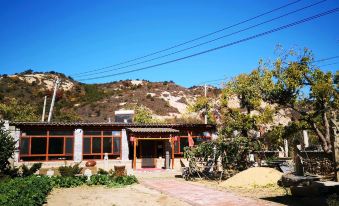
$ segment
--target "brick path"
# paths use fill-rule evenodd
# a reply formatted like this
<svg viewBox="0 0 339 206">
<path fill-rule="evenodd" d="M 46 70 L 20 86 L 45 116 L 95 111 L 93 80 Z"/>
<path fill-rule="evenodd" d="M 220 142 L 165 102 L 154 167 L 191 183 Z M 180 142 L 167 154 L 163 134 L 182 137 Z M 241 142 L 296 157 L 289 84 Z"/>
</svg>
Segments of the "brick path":
<svg viewBox="0 0 339 206">
<path fill-rule="evenodd" d="M 193 184 L 186 182 L 179 181 L 175 180 L 157 179 L 146 179 L 141 182 L 144 186 L 157 190 L 173 197 L 179 199 L 188 203 L 192 205 L 199 206 L 257 206 L 272 205 L 261 201 L 237 195 L 231 192 L 225 192 Z"/>
</svg>

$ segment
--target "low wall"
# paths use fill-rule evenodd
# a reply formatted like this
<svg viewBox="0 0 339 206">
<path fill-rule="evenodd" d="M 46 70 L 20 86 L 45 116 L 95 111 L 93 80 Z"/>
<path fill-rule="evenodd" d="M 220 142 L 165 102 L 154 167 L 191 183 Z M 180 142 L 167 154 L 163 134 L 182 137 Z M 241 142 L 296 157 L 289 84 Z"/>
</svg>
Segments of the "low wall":
<svg viewBox="0 0 339 206">
<path fill-rule="evenodd" d="M 97 164 L 96 165 L 95 167 L 98 169 L 100 168 L 105 170 L 108 171 L 111 169 L 112 169 L 114 170 L 114 166 L 119 166 L 124 165 L 127 170 L 133 169 L 132 168 L 132 161 L 130 160 L 122 161 L 124 160 L 107 160 L 106 164 L 105 161 L 106 160 L 95 160 Z M 55 169 L 61 166 L 69 165 L 73 165 L 76 163 L 73 161 L 49 161 L 47 162 L 42 162 L 42 169 L 50 169 L 55 168 Z M 35 163 L 39 163 L 37 162 L 19 162 L 15 164 L 15 166 L 19 166 L 23 164 L 28 166 L 29 167 L 33 165 Z M 87 161 L 88 160 L 84 160 L 80 163 L 80 167 L 86 167 L 85 165 Z"/>
<path fill-rule="evenodd" d="M 305 152 L 303 151 L 299 153 L 302 159 L 302 163 L 304 170 L 304 172 L 307 172 L 311 174 L 314 174 L 326 176 L 333 175 L 334 169 L 334 163 L 332 160 L 332 155 L 328 154 L 323 153 L 325 152 L 311 151 L 309 151 Z"/>
</svg>

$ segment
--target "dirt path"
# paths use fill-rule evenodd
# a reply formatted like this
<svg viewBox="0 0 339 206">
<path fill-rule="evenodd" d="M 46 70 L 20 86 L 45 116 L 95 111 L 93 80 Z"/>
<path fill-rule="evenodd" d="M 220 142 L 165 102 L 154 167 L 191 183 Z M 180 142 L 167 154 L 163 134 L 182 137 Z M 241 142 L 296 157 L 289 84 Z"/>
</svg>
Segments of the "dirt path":
<svg viewBox="0 0 339 206">
<path fill-rule="evenodd" d="M 148 187 L 157 190 L 172 197 L 182 200 L 192 205 L 203 206 L 203 205 L 216 206 L 252 206 L 275 205 L 274 203 L 270 204 L 266 202 L 245 197 L 240 196 L 231 192 L 220 191 L 215 189 L 209 188 L 203 186 L 175 180 L 171 179 L 145 179 L 140 183 Z"/>
<path fill-rule="evenodd" d="M 93 206 L 91 205 L 100 206 L 137 206 L 141 205 L 154 206 L 189 206 L 189 204 L 174 198 L 170 197 L 155 190 L 149 189 L 140 184 L 137 184 L 123 188 L 108 188 L 101 186 L 84 186 L 73 188 L 64 188 L 54 189 L 48 197 L 46 206 Z"/>
</svg>

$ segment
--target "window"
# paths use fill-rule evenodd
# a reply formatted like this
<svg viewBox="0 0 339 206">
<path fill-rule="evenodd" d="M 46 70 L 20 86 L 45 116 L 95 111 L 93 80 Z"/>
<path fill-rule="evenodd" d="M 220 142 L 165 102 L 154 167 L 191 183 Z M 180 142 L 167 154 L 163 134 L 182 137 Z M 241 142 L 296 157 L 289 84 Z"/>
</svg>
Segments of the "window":
<svg viewBox="0 0 339 206">
<path fill-rule="evenodd" d="M 108 155 L 109 159 L 115 159 L 120 157 L 121 137 L 121 131 L 104 130 L 102 131 L 84 131 L 83 148 L 83 159 L 103 159 L 106 152 Z"/>
<path fill-rule="evenodd" d="M 91 146 L 90 147 L 91 143 L 91 138 L 84 138 L 83 141 L 83 153 L 86 154 L 90 154 L 91 152 L 91 148 L 90 150 Z"/>
<path fill-rule="evenodd" d="M 31 141 L 31 154 L 46 154 L 46 148 L 47 142 L 47 138 L 32 138 Z"/>
<path fill-rule="evenodd" d="M 38 161 L 61 160 L 73 160 L 73 150 L 74 138 L 72 130 L 50 130 L 52 131 L 44 130 L 29 130 L 21 132 L 20 145 L 20 160 L 25 161 Z"/>
<path fill-rule="evenodd" d="M 94 137 L 96 138 L 92 138 L 92 153 L 101 153 L 101 138 L 99 137 Z"/>
<path fill-rule="evenodd" d="M 184 148 L 189 146 L 188 139 L 188 137 L 181 137 L 180 140 L 180 153 L 183 153 L 184 152 Z"/>
<path fill-rule="evenodd" d="M 21 141 L 21 145 L 20 150 L 21 154 L 29 154 L 29 149 L 30 139 L 28 138 L 22 138 Z"/>
<path fill-rule="evenodd" d="M 64 139 L 62 138 L 50 138 L 49 141 L 49 152 L 47 153 L 52 154 L 63 154 L 64 143 Z"/>
<path fill-rule="evenodd" d="M 184 149 L 184 148 L 189 146 L 188 135 L 188 133 L 189 132 L 181 130 L 179 134 L 180 135 L 174 143 L 174 153 L 178 156 L 179 156 L 183 155 Z M 194 145 L 198 145 L 202 143 L 203 142 L 210 140 L 210 132 L 206 132 L 194 131 L 190 134 L 192 134 L 192 138 L 194 142 Z"/>
<path fill-rule="evenodd" d="M 121 138 L 119 137 L 114 137 L 114 145 L 113 143 L 114 149 L 114 153 L 120 153 L 120 146 Z"/>
<path fill-rule="evenodd" d="M 112 153 L 112 138 L 106 138 L 105 136 L 103 144 L 103 152 L 106 153 Z"/>
</svg>

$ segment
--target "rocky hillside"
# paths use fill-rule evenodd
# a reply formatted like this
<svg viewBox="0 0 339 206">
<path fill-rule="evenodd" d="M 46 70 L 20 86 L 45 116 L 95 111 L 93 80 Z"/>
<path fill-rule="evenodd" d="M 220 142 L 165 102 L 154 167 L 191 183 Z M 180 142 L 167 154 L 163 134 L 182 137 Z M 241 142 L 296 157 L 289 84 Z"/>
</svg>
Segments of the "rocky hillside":
<svg viewBox="0 0 339 206">
<path fill-rule="evenodd" d="M 74 119 L 91 122 L 96 121 L 107 121 L 108 118 L 114 118 L 114 110 L 127 109 L 131 109 L 138 105 L 142 105 L 152 110 L 154 115 L 158 118 L 164 118 L 179 117 L 183 114 L 187 113 L 187 106 L 195 100 L 199 96 L 203 95 L 203 87 L 198 87 L 186 88 L 178 85 L 171 81 L 167 82 L 152 82 L 144 80 L 124 80 L 101 84 L 84 84 L 73 80 L 62 74 L 54 72 L 44 73 L 33 73 L 32 71 L 13 75 L 3 75 L 0 79 L 0 98 L 1 102 L 9 103 L 14 99 L 21 104 L 29 104 L 35 107 L 40 115 L 42 110 L 44 96 L 48 95 L 48 102 L 47 107 L 48 109 L 53 91 L 54 81 L 57 76 L 62 80 L 61 84 L 58 90 L 55 107 L 55 115 L 54 120 L 70 120 Z M 208 95 L 216 99 L 220 92 L 219 88 L 209 87 Z"/>
</svg>

